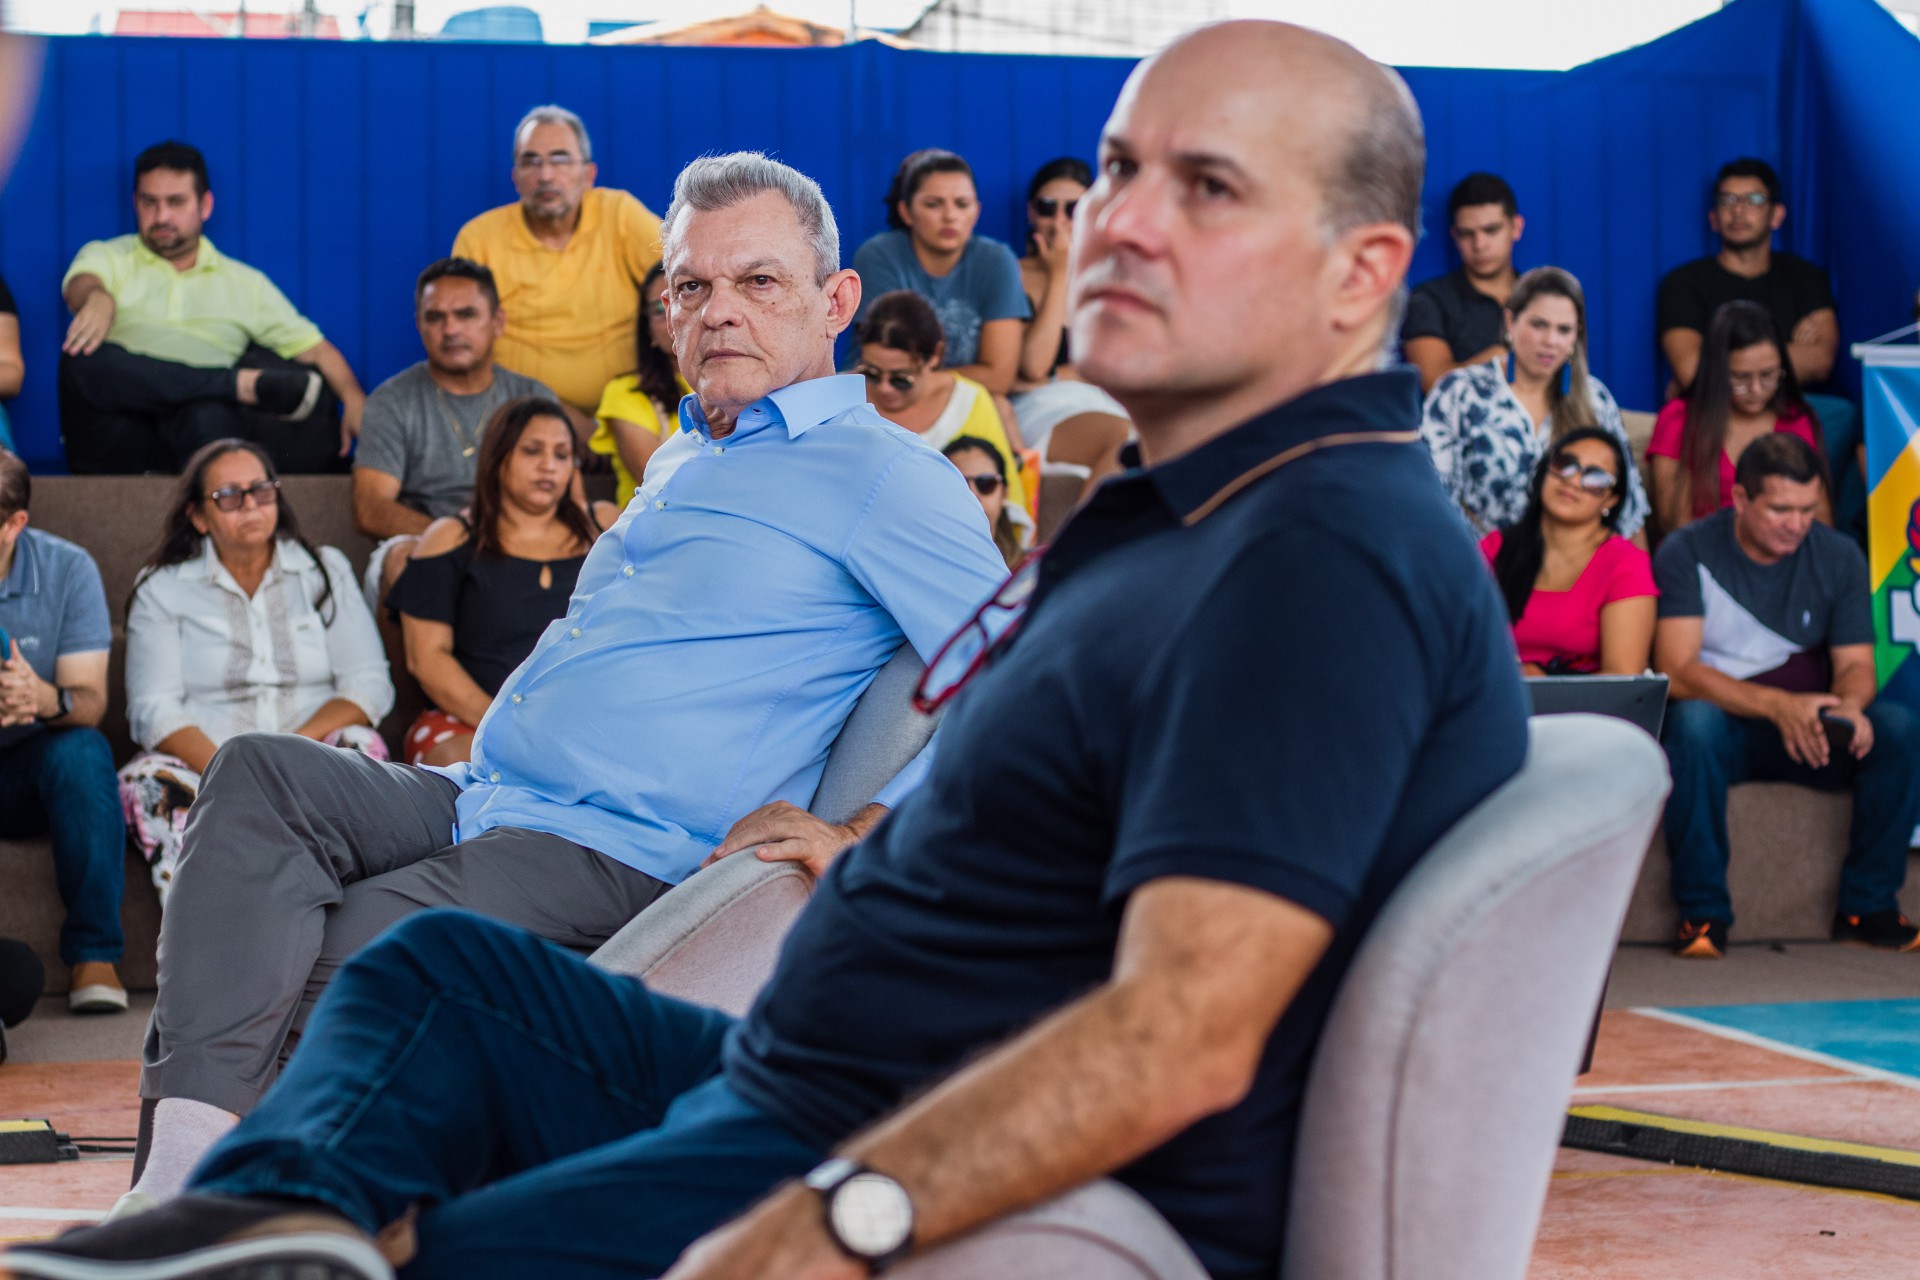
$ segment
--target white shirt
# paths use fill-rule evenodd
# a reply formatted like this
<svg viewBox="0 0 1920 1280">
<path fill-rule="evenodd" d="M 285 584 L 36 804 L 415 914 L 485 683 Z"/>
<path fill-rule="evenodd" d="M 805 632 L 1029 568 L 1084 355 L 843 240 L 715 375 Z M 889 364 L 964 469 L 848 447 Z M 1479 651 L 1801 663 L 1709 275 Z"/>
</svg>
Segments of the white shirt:
<svg viewBox="0 0 1920 1280">
<path fill-rule="evenodd" d="M 379 634 L 346 556 L 333 547 L 321 547 L 319 565 L 295 541 L 279 539 L 269 570 L 249 598 L 217 556 L 210 539 L 204 539 L 201 557 L 156 571 L 139 586 L 130 607 L 126 626 L 128 715 L 133 739 L 147 750 L 184 727 L 197 727 L 217 744 L 247 731 L 293 732 L 335 697 L 355 703 L 376 726 L 394 705 L 395 695 Z M 324 581 L 331 581 L 331 595 L 321 610 L 313 605 Z"/>
</svg>

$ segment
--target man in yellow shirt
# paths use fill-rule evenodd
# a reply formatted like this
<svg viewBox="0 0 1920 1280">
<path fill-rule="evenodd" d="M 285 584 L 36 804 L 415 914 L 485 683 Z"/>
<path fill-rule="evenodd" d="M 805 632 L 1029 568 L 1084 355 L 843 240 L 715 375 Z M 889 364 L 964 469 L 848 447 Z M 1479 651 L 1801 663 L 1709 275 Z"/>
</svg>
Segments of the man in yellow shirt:
<svg viewBox="0 0 1920 1280">
<path fill-rule="evenodd" d="M 498 364 L 550 386 L 572 413 L 583 445 L 594 430 L 593 413 L 609 380 L 632 371 L 641 304 L 640 285 L 659 256 L 659 219 L 629 192 L 593 187 L 597 173 L 586 128 L 575 113 L 549 104 L 531 110 L 515 129 L 512 177 L 520 200 L 479 214 L 460 230 L 451 253 L 490 267 L 498 286 L 506 325 L 494 349 Z"/>
<path fill-rule="evenodd" d="M 246 433 L 240 405 L 295 421 L 308 419 L 319 400 L 323 377 L 343 402 L 342 456 L 357 430 L 364 394 L 343 357 L 262 273 L 220 253 L 202 231 L 214 208 L 204 157 L 192 146 L 168 140 L 144 150 L 135 162 L 136 234 L 85 244 L 63 278 L 63 295 L 74 316 L 63 344 L 59 383 L 63 429 L 70 468 L 79 474 L 176 470 L 202 443 Z M 234 365 L 252 343 L 315 370 L 235 369 Z"/>
</svg>

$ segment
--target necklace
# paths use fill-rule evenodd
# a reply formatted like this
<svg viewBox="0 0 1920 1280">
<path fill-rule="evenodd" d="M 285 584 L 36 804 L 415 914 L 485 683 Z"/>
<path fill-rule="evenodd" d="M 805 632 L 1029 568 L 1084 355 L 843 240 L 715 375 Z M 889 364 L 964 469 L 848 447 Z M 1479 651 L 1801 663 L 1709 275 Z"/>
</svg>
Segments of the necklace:
<svg viewBox="0 0 1920 1280">
<path fill-rule="evenodd" d="M 462 446 L 461 457 L 471 457 L 476 453 L 478 441 L 467 433 L 461 426 L 449 403 L 443 390 L 435 383 L 434 388 L 438 404 L 445 419 L 457 442 Z"/>
</svg>

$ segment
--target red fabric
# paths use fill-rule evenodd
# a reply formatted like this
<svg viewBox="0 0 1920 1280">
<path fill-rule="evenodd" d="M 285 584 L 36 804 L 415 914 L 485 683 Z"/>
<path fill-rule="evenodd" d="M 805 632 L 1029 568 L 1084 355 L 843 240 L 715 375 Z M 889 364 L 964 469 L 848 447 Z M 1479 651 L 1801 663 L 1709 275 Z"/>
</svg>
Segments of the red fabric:
<svg viewBox="0 0 1920 1280">
<path fill-rule="evenodd" d="M 1682 461 L 1687 407 L 1685 399 L 1677 399 L 1665 405 L 1657 416 L 1647 449 L 1648 456 L 1660 456 Z M 1693 517 L 1700 518 L 1732 503 L 1731 493 L 1734 485 L 1735 465 L 1723 452 L 1719 461 L 1720 502 L 1717 507 L 1708 502 L 1704 494 L 1695 495 Z M 1777 419 L 1775 431 L 1797 435 L 1816 450 L 1820 449 L 1811 421 L 1805 414 L 1796 413 Z"/>
<path fill-rule="evenodd" d="M 1512 629 L 1521 661 L 1545 666 L 1555 659 L 1565 659 L 1576 671 L 1593 672 L 1599 670 L 1600 642 L 1600 614 L 1603 606 L 1618 600 L 1658 595 L 1648 553 L 1618 535 L 1608 538 L 1597 549 L 1571 589 L 1564 591 L 1533 590 L 1521 619 Z M 1491 566 L 1502 542 L 1499 530 L 1486 535 L 1479 546 Z"/>
<path fill-rule="evenodd" d="M 473 734 L 475 729 L 457 717 L 436 709 L 430 708 L 421 713 L 405 733 L 403 741 L 405 762 L 410 765 L 420 765 L 433 747 L 452 736 Z"/>
</svg>

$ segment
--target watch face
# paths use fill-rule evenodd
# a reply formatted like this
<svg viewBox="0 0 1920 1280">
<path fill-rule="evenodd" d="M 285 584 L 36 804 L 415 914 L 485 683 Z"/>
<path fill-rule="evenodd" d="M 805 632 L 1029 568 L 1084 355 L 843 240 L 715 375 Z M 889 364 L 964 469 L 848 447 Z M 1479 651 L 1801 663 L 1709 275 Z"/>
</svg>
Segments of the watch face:
<svg viewBox="0 0 1920 1280">
<path fill-rule="evenodd" d="M 904 1189 L 891 1179 L 879 1174 L 863 1173 L 849 1178 L 834 1193 L 830 1206 L 831 1221 L 839 1239 L 850 1251 L 867 1258 L 881 1258 L 903 1246 L 910 1237 L 913 1217 L 912 1206 Z"/>
</svg>

